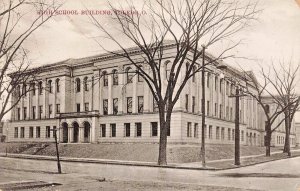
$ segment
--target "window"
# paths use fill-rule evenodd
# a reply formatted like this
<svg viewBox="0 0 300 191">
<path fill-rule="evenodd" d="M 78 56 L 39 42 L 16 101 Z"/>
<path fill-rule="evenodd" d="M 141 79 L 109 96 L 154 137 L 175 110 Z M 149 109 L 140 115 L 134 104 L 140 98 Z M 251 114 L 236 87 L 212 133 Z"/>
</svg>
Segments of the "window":
<svg viewBox="0 0 300 191">
<path fill-rule="evenodd" d="M 236 139 L 235 138 L 235 131 L 236 130 L 232 129 L 232 140 Z"/>
<path fill-rule="evenodd" d="M 231 130 L 232 129 L 228 128 L 228 140 L 231 140 Z"/>
<path fill-rule="evenodd" d="M 117 70 L 113 70 L 113 85 L 118 85 L 118 71 Z"/>
<path fill-rule="evenodd" d="M 24 138 L 25 132 L 25 128 L 23 127 L 21 127 L 20 138 Z"/>
<path fill-rule="evenodd" d="M 221 103 L 220 106 L 219 118 L 222 119 L 223 115 L 223 107 Z"/>
<path fill-rule="evenodd" d="M 192 128 L 191 130 L 192 126 L 191 128 L 191 122 L 188 122 L 187 125 L 187 137 L 192 137 Z"/>
<path fill-rule="evenodd" d="M 125 129 L 125 137 L 130 137 L 130 123 L 124 123 Z"/>
<path fill-rule="evenodd" d="M 50 138 L 50 126 L 46 126 L 46 138 Z"/>
<path fill-rule="evenodd" d="M 205 123 L 204 128 L 204 137 L 207 138 L 207 125 Z"/>
<path fill-rule="evenodd" d="M 81 83 L 79 78 L 76 78 L 75 83 L 76 81 L 76 92 L 80 92 L 81 90 Z"/>
<path fill-rule="evenodd" d="M 228 121 L 229 117 L 229 108 L 230 107 L 226 106 L 226 118 Z"/>
<path fill-rule="evenodd" d="M 156 122 L 151 122 L 151 136 L 158 136 L 158 123 Z"/>
<path fill-rule="evenodd" d="M 41 80 L 38 84 L 38 91 L 39 95 L 42 95 L 43 89 L 43 85 Z"/>
<path fill-rule="evenodd" d="M 111 130 L 111 137 L 116 137 L 116 124 L 110 124 Z"/>
<path fill-rule="evenodd" d="M 100 124 L 100 136 L 102 137 L 106 137 L 106 124 Z"/>
<path fill-rule="evenodd" d="M 116 115 L 118 114 L 118 98 L 114 98 L 113 101 L 113 114 Z"/>
<path fill-rule="evenodd" d="M 36 138 L 40 138 L 40 127 L 38 125 L 36 128 Z"/>
<path fill-rule="evenodd" d="M 142 123 L 135 123 L 136 129 L 136 137 L 141 137 L 142 135 Z"/>
<path fill-rule="evenodd" d="M 60 104 L 56 104 L 56 113 L 60 113 Z"/>
<path fill-rule="evenodd" d="M 76 111 L 79 112 L 80 112 L 80 104 L 78 102 L 76 105 Z"/>
<path fill-rule="evenodd" d="M 49 93 L 52 93 L 52 80 L 50 80 L 49 79 L 48 84 Z"/>
<path fill-rule="evenodd" d="M 210 82 L 211 74 L 209 73 L 207 73 L 207 88 L 211 87 L 210 86 Z"/>
<path fill-rule="evenodd" d="M 42 117 L 43 110 L 43 106 L 39 106 L 39 119 L 43 118 Z"/>
<path fill-rule="evenodd" d="M 242 129 L 241 134 L 241 141 L 244 141 L 244 131 Z"/>
<path fill-rule="evenodd" d="M 22 94 L 26 96 L 27 94 L 27 88 L 26 84 L 23 84 Z"/>
<path fill-rule="evenodd" d="M 225 130 L 223 126 L 221 129 L 221 139 L 224 140 L 225 138 Z"/>
<path fill-rule="evenodd" d="M 27 107 L 24 107 L 23 110 L 23 119 L 26 120 L 27 118 Z"/>
<path fill-rule="evenodd" d="M 223 79 L 220 79 L 219 86 L 220 91 L 222 94 L 222 89 Z"/>
<path fill-rule="evenodd" d="M 18 85 L 17 88 L 16 93 L 18 98 L 19 97 L 21 96 L 21 92 L 20 85 Z"/>
<path fill-rule="evenodd" d="M 105 71 L 102 73 L 103 77 L 103 86 L 108 86 L 108 75 L 106 71 Z"/>
<path fill-rule="evenodd" d="M 216 138 L 217 140 L 220 139 L 220 127 L 217 126 L 216 129 Z"/>
<path fill-rule="evenodd" d="M 129 66 L 126 70 L 126 82 L 128 83 L 132 83 L 133 81 L 133 76 L 134 76 L 133 72 L 132 72 L 130 67 Z"/>
<path fill-rule="evenodd" d="M 19 112 L 21 112 L 19 107 L 18 109 L 17 107 L 17 120 L 20 120 L 20 117 L 21 113 Z"/>
<path fill-rule="evenodd" d="M 207 116 L 211 115 L 210 114 L 210 101 L 207 101 Z"/>
<path fill-rule="evenodd" d="M 29 127 L 29 138 L 33 138 L 33 127 Z"/>
<path fill-rule="evenodd" d="M 50 119 L 53 112 L 52 104 L 50 104 L 49 107 L 49 117 Z"/>
<path fill-rule="evenodd" d="M 195 107 L 196 103 L 195 96 L 192 96 L 192 112 L 195 113 Z"/>
<path fill-rule="evenodd" d="M 215 75 L 215 91 L 217 91 L 218 79 L 217 75 L 216 77 Z"/>
<path fill-rule="evenodd" d="M 188 99 L 189 95 L 187 93 L 185 96 L 185 107 L 186 111 L 188 111 L 188 107 L 189 103 L 188 104 L 189 98 Z"/>
<path fill-rule="evenodd" d="M 103 115 L 108 115 L 108 99 L 104 99 L 103 102 Z"/>
<path fill-rule="evenodd" d="M 142 96 L 138 96 L 138 113 L 143 113 L 144 101 L 144 97 Z"/>
<path fill-rule="evenodd" d="M 88 84 L 88 77 L 85 77 L 84 80 L 84 89 L 85 91 L 89 91 Z"/>
<path fill-rule="evenodd" d="M 53 126 L 53 137 L 55 137 L 57 131 L 56 126 Z"/>
<path fill-rule="evenodd" d="M 169 78 L 171 69 L 171 65 L 172 65 L 169 60 L 165 62 L 165 74 L 167 81 Z"/>
<path fill-rule="evenodd" d="M 85 110 L 86 112 L 89 111 L 89 103 L 84 103 Z"/>
<path fill-rule="evenodd" d="M 198 138 L 198 123 L 195 123 L 194 126 L 194 137 L 197 138 Z"/>
<path fill-rule="evenodd" d="M 36 106 L 32 106 L 32 119 L 36 119 Z"/>
<path fill-rule="evenodd" d="M 140 70 L 138 72 L 138 82 L 143 82 L 144 80 L 140 71 L 143 70 L 142 66 L 140 66 Z"/>
<path fill-rule="evenodd" d="M 211 124 L 209 127 L 209 139 L 212 139 L 213 137 L 213 131 L 212 133 L 213 130 Z"/>
<path fill-rule="evenodd" d="M 153 112 L 158 112 L 159 110 L 157 102 L 153 97 Z"/>
<path fill-rule="evenodd" d="M 18 127 L 15 127 L 14 136 L 14 138 L 18 138 Z"/>
<path fill-rule="evenodd" d="M 232 122 L 233 118 L 233 109 L 234 108 L 230 107 L 230 119 Z"/>
<path fill-rule="evenodd" d="M 132 97 L 127 97 L 127 113 L 132 113 Z"/>
<path fill-rule="evenodd" d="M 215 115 L 217 118 L 218 110 L 218 105 L 219 104 L 215 103 Z"/>
<path fill-rule="evenodd" d="M 31 87 L 32 93 L 34 96 L 36 93 L 35 83 L 31 83 Z"/>
<path fill-rule="evenodd" d="M 226 83 L 226 95 L 230 95 L 230 85 L 228 81 Z"/>
<path fill-rule="evenodd" d="M 60 79 L 56 79 L 56 92 L 59 93 L 60 91 Z"/>
</svg>

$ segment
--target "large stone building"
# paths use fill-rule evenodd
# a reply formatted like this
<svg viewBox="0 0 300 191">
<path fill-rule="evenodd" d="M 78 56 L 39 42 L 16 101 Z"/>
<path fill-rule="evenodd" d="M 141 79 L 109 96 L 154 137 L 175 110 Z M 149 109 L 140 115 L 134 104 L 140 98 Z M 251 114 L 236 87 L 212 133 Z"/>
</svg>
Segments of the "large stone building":
<svg viewBox="0 0 300 191">
<path fill-rule="evenodd" d="M 39 68 L 38 82 L 20 86 L 16 91 L 16 96 L 25 88 L 32 87 L 33 89 L 24 96 L 16 107 L 12 110 L 11 121 L 8 134 L 8 141 L 39 141 L 44 142 L 53 141 L 53 128 L 58 129 L 60 142 L 69 143 L 78 143 L 88 142 L 95 143 L 106 142 L 159 142 L 159 127 L 158 108 L 146 83 L 140 76 L 131 74 L 134 67 L 129 65 L 128 61 L 123 58 L 108 54 L 95 56 L 79 59 L 72 59 L 44 66 Z M 208 143 L 230 144 L 234 143 L 234 126 L 235 100 L 228 96 L 234 92 L 235 87 L 229 78 L 237 81 L 241 80 L 243 76 L 241 72 L 229 66 L 225 72 L 217 69 L 217 64 L 208 67 L 211 72 L 206 73 L 206 88 L 206 135 Z M 174 108 L 168 140 L 175 143 L 201 143 L 201 73 L 197 73 L 187 84 Z M 240 98 L 240 129 L 241 145 L 263 145 L 264 127 L 260 120 L 259 105 L 251 96 Z M 166 63 L 161 74 L 163 78 L 167 80 L 168 70 L 167 62 L 174 57 L 175 45 L 165 46 Z M 132 55 L 139 55 L 138 50 L 130 49 Z"/>
</svg>

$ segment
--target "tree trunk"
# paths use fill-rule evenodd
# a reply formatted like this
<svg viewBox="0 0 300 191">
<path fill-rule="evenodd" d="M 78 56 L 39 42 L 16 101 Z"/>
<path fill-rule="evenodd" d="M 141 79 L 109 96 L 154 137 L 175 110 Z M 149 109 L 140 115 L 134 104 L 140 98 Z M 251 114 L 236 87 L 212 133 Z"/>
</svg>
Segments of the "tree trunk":
<svg viewBox="0 0 300 191">
<path fill-rule="evenodd" d="M 265 143 L 266 149 L 266 156 L 269 157 L 270 157 L 271 153 L 271 137 L 272 135 L 271 126 L 269 122 L 267 122 L 266 129 Z"/>
<path fill-rule="evenodd" d="M 291 125 L 289 115 L 290 114 L 285 112 L 285 132 L 286 130 L 285 135 L 286 135 L 285 137 L 285 141 L 284 146 L 283 153 L 287 153 L 289 157 L 290 155 L 291 157 L 290 144 L 290 129 Z"/>
</svg>

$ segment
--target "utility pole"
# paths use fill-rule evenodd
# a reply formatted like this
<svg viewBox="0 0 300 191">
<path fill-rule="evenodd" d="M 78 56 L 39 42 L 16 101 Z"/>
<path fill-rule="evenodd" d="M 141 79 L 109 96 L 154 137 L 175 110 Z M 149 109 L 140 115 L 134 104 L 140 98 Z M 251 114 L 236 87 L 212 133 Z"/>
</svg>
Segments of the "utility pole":
<svg viewBox="0 0 300 191">
<path fill-rule="evenodd" d="M 203 58 L 202 63 L 202 100 L 201 104 L 202 116 L 202 128 L 201 145 L 201 151 L 202 167 L 206 167 L 205 152 L 205 119 L 205 46 L 202 46 L 202 54 Z"/>
<path fill-rule="evenodd" d="M 240 96 L 239 93 L 239 89 L 240 88 L 236 87 L 235 98 L 235 100 L 236 98 L 235 103 L 236 101 L 235 106 L 236 111 L 235 116 L 235 165 L 240 165 L 240 132 L 239 123 L 240 119 L 239 112 L 239 100 Z"/>
<path fill-rule="evenodd" d="M 58 173 L 61 174 L 62 172 L 61 173 L 61 168 L 59 154 L 58 148 L 57 135 L 57 129 L 52 129 L 55 140 L 56 150 L 57 159 L 57 163 Z"/>
</svg>

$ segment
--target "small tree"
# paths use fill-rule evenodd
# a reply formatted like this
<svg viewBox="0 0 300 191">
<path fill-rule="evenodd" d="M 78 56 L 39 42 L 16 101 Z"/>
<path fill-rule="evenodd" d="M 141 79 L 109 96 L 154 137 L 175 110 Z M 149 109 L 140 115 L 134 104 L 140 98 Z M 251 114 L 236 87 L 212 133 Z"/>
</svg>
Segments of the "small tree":
<svg viewBox="0 0 300 191">
<path fill-rule="evenodd" d="M 94 24 L 103 33 L 105 37 L 115 44 L 121 51 L 112 51 L 105 48 L 104 44 L 99 43 L 102 48 L 110 53 L 126 59 L 129 63 L 135 67 L 135 72 L 142 76 L 146 82 L 158 106 L 159 113 L 160 129 L 159 152 L 158 165 L 167 165 L 166 151 L 167 145 L 167 133 L 170 128 L 172 112 L 175 104 L 189 79 L 204 68 L 198 63 L 203 54 L 201 44 L 208 48 L 220 42 L 228 40 L 246 26 L 250 20 L 254 19 L 257 12 L 255 4 L 248 3 L 244 4 L 238 1 L 234 0 L 225 1 L 221 0 L 181 0 L 177 1 L 167 0 L 160 0 L 150 1 L 145 0 L 141 11 L 134 5 L 127 2 L 127 7 L 123 8 L 121 4 L 117 7 L 110 4 L 113 15 L 111 23 L 121 34 L 121 38 L 115 35 L 113 31 L 92 15 L 90 16 Z M 240 43 L 236 43 L 226 47 L 214 58 L 205 57 L 206 61 L 204 67 L 217 62 L 215 61 L 231 56 L 225 54 Z M 119 10 L 128 10 L 134 13 L 139 13 L 144 12 L 148 15 L 140 14 L 120 14 Z M 134 50 L 126 47 L 128 43 L 136 47 Z M 164 62 L 168 56 L 173 57 L 168 62 Z M 171 55 L 169 47 L 173 47 L 173 51 Z"/>
<path fill-rule="evenodd" d="M 32 89 L 31 86 L 28 86 L 29 81 L 33 81 L 37 72 L 38 71 L 28 70 L 30 62 L 27 55 L 28 52 L 24 46 L 24 43 L 32 34 L 35 31 L 50 19 L 53 15 L 53 11 L 57 10 L 59 6 L 55 6 L 55 1 L 33 0 L 5 0 L 0 3 L 0 68 L 1 66 L 0 75 L 0 97 L 1 101 L 0 116 L 0 121 L 3 119 L 4 115 L 8 113 L 13 107 L 17 105 L 20 100 L 26 93 Z M 37 13 L 40 11 L 48 11 L 52 14 L 45 15 Z M 14 99 L 11 103 L 10 100 L 13 94 L 17 94 Z M 25 88 L 19 89 L 19 84 L 24 84 Z M 37 16 L 29 17 L 27 13 L 32 13 Z"/>
</svg>

